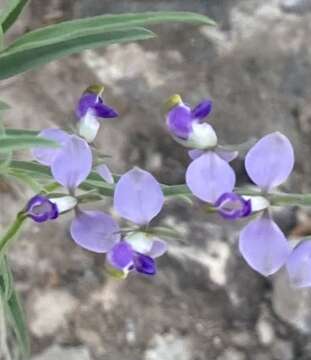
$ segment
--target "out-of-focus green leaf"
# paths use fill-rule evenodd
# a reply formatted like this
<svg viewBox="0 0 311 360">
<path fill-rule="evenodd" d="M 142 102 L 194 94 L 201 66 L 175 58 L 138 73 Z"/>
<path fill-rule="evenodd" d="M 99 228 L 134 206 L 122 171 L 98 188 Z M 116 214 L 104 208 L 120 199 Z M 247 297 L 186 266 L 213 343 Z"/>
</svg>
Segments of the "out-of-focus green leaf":
<svg viewBox="0 0 311 360">
<path fill-rule="evenodd" d="M 128 42 L 140 40 L 149 39 L 155 36 L 151 31 L 141 28 L 121 30 L 108 32 L 91 30 L 81 31 L 73 36 L 71 35 L 66 38 L 62 37 L 53 42 L 35 42 L 5 50 L 0 55 L 0 79 L 4 79 L 60 58 L 69 55 L 80 52 L 84 50 L 89 49 L 106 46 L 111 44 Z"/>
<path fill-rule="evenodd" d="M 50 140 L 45 139 L 41 137 L 29 135 L 21 136 L 11 136 L 4 134 L 6 135 L 0 136 L 0 152 L 5 152 L 17 150 L 26 149 L 37 147 L 56 147 L 60 146 L 55 142 Z"/>
<path fill-rule="evenodd" d="M 19 297 L 15 289 L 13 287 L 12 292 L 10 299 L 7 302 L 7 312 L 9 320 L 13 329 L 14 329 L 15 335 L 17 339 L 22 357 L 23 360 L 28 360 L 30 357 L 30 343 L 28 333 L 27 326 L 23 309 L 21 305 Z"/>
<path fill-rule="evenodd" d="M 5 131 L 6 134 L 12 136 L 16 136 L 33 135 L 38 135 L 39 132 L 41 132 L 36 130 L 20 129 L 6 128 Z"/>
<path fill-rule="evenodd" d="M 171 22 L 180 22 L 205 25 L 215 25 L 215 22 L 206 16 L 199 14 L 188 12 L 161 11 L 159 12 L 148 12 L 113 15 L 104 15 L 88 18 L 62 22 L 62 23 L 52 25 L 32 31 L 18 38 L 9 48 L 24 47 L 32 47 L 36 44 L 40 46 L 50 44 L 68 39 L 74 37 L 79 36 L 87 31 L 93 31 L 93 33 L 121 30 L 156 24 L 161 24 Z"/>
<path fill-rule="evenodd" d="M 0 112 L 3 111 L 10 109 L 10 106 L 6 103 L 4 101 L 0 100 Z"/>
<path fill-rule="evenodd" d="M 33 192 L 38 193 L 42 191 L 43 186 L 39 184 L 39 182 L 33 177 L 27 174 L 23 173 L 19 171 L 15 171 L 11 170 L 7 176 L 12 178 L 12 179 L 16 180 L 22 184 L 27 186 L 33 190 Z"/>
<path fill-rule="evenodd" d="M 4 10 L 3 14 L 0 14 L 0 21 L 2 29 L 4 33 L 12 26 L 28 2 L 28 0 L 9 0 L 7 9 Z"/>
<path fill-rule="evenodd" d="M 2 291 L 5 301 L 9 300 L 12 294 L 14 286 L 13 283 L 13 279 L 12 274 L 10 270 L 6 256 L 3 256 L 1 260 L 0 261 L 0 287 Z"/>
</svg>

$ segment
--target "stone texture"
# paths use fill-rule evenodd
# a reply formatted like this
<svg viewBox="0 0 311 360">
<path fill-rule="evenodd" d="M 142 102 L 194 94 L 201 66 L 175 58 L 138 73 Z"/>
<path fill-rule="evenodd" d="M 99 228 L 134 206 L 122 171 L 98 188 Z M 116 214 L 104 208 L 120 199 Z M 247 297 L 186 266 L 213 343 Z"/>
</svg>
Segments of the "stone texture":
<svg viewBox="0 0 311 360">
<path fill-rule="evenodd" d="M 220 23 L 215 29 L 186 25 L 161 25 L 153 28 L 160 35 L 156 40 L 110 47 L 103 50 L 85 52 L 50 64 L 1 84 L 1 98 L 15 106 L 5 119 L 8 126 L 40 129 L 49 126 L 70 127 L 73 121 L 73 107 L 80 94 L 90 83 L 102 81 L 106 84 L 105 99 L 122 113 L 119 121 L 105 124 L 96 143 L 101 150 L 114 156 L 109 163 L 114 171 L 121 172 L 135 165 L 146 167 L 165 183 L 183 182 L 185 167 L 189 161 L 185 152 L 172 141 L 165 131 L 162 105 L 169 95 L 179 91 L 187 102 L 194 104 L 204 97 L 212 97 L 215 106 L 211 119 L 222 143 L 236 143 L 279 129 L 291 138 L 295 146 L 297 160 L 296 171 L 285 186 L 285 190 L 310 191 L 311 167 L 310 161 L 311 107 L 310 12 L 296 8 L 308 2 L 298 1 L 290 5 L 284 1 L 234 0 L 154 1 L 74 0 L 33 0 L 20 22 L 9 34 L 11 39 L 28 29 L 61 19 L 115 12 L 151 10 L 190 10 L 209 15 Z M 10 257 L 19 290 L 23 297 L 32 334 L 32 348 L 37 360 L 53 358 L 106 360 L 169 359 L 195 360 L 240 359 L 265 360 L 306 359 L 310 357 L 310 344 L 305 335 L 310 332 L 310 293 L 289 288 L 286 277 L 281 274 L 273 279 L 264 279 L 252 271 L 239 256 L 236 243 L 239 230 L 244 223 L 228 224 L 204 212 L 197 204 L 191 210 L 182 202 L 170 202 L 159 219 L 160 223 L 174 225 L 183 235 L 181 241 L 170 242 L 169 254 L 159 260 L 159 276 L 153 279 L 131 276 L 124 283 L 109 279 L 104 273 L 103 258 L 80 249 L 69 238 L 67 231 L 72 215 L 68 214 L 56 223 L 39 226 L 29 223 L 26 231 L 14 245 Z M 15 186 L 0 197 L 7 205 L 0 219 L 2 229 L 16 211 L 21 208 L 30 194 Z M 275 215 L 285 233 L 290 233 L 297 224 L 296 210 L 282 210 Z M 247 181 L 241 159 L 233 162 L 242 184 Z M 99 206 L 111 210 L 108 202 Z"/>
</svg>

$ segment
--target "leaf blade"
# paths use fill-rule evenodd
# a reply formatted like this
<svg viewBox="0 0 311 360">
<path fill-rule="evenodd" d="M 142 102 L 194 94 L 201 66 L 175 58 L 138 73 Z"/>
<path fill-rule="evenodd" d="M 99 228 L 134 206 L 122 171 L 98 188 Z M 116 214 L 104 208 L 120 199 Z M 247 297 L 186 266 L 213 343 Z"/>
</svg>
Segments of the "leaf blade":
<svg viewBox="0 0 311 360">
<path fill-rule="evenodd" d="M 2 28 L 4 33 L 14 24 L 16 20 L 27 4 L 29 0 L 10 0 L 10 3 L 7 9 L 0 19 L 1 25 Z"/>
<path fill-rule="evenodd" d="M 80 52 L 87 49 L 95 48 L 110 45 L 116 43 L 121 43 L 149 39 L 155 36 L 155 34 L 148 30 L 140 28 L 135 29 L 121 30 L 112 32 L 90 33 L 81 35 L 61 41 L 57 43 L 40 46 L 36 45 L 32 48 L 19 48 L 5 51 L 0 54 L 0 79 L 4 79 L 36 67 L 47 63 L 65 56 Z"/>
<path fill-rule="evenodd" d="M 33 148 L 34 147 L 57 147 L 59 146 L 56 142 L 49 140 L 36 136 L 29 135 L 19 136 L 10 136 L 5 134 L 4 136 L 0 136 L 0 153 L 3 152 Z"/>
</svg>

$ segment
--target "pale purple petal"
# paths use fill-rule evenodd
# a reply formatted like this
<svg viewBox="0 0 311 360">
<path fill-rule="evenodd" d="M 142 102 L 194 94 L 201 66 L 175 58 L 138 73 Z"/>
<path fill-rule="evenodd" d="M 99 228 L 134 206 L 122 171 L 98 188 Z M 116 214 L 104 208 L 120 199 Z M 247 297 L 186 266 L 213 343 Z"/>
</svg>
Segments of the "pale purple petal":
<svg viewBox="0 0 311 360">
<path fill-rule="evenodd" d="M 121 270 L 128 270 L 131 266 L 133 263 L 134 252 L 131 247 L 130 245 L 123 241 L 122 241 L 113 246 L 113 247 L 107 254 L 107 261 L 115 268 Z"/>
<path fill-rule="evenodd" d="M 54 160 L 51 167 L 52 174 L 55 180 L 62 185 L 70 189 L 73 189 L 79 186 L 87 177 L 91 171 L 92 165 L 92 153 L 90 148 L 86 141 L 78 137 L 73 135 L 65 144 Z"/>
<path fill-rule="evenodd" d="M 152 249 L 146 254 L 153 258 L 156 258 L 161 256 L 165 253 L 167 252 L 167 243 L 163 240 L 157 238 L 153 240 Z"/>
<path fill-rule="evenodd" d="M 285 181 L 293 169 L 294 163 L 294 153 L 293 148 L 288 138 L 279 132 L 275 132 L 265 136 L 254 145 L 249 151 L 246 156 L 245 163 L 246 171 L 253 182 L 262 188 L 268 190 L 279 185 Z"/>
<path fill-rule="evenodd" d="M 102 164 L 96 167 L 96 169 L 97 173 L 109 184 L 114 184 L 114 179 L 112 174 L 110 170 L 106 164 Z"/>
<path fill-rule="evenodd" d="M 120 229 L 117 223 L 111 216 L 99 211 L 79 211 L 78 215 L 74 219 L 71 224 L 70 232 L 73 239 L 78 245 L 88 250 L 98 253 L 104 253 L 109 251 L 116 243 L 120 241 Z"/>
<path fill-rule="evenodd" d="M 238 157 L 239 153 L 238 151 L 227 150 L 222 148 L 217 147 L 215 151 L 222 159 L 228 162 L 230 162 L 234 160 L 234 159 Z"/>
<path fill-rule="evenodd" d="M 216 153 L 209 151 L 204 154 L 192 162 L 188 167 L 186 173 L 186 181 L 187 185 L 193 194 L 200 199 L 207 202 L 215 203 L 222 194 L 228 192 L 232 192 L 235 185 L 236 176 L 233 170 L 228 163 L 219 157 Z"/>
<path fill-rule="evenodd" d="M 193 119 L 191 115 L 191 109 L 187 106 L 183 104 L 179 104 L 172 108 L 167 115 L 167 125 L 169 130 L 172 134 L 178 138 L 184 139 L 188 138 L 192 131 L 192 125 Z"/>
<path fill-rule="evenodd" d="M 159 183 L 157 181 L 151 174 L 144 170 L 138 168 L 134 168 L 123 175 L 119 180 L 116 186 L 114 196 L 114 206 L 119 215 L 128 220 L 140 225 L 149 223 L 162 209 L 164 201 L 164 196 Z"/>
<path fill-rule="evenodd" d="M 311 287 L 311 240 L 305 240 L 296 246 L 289 257 L 286 264 L 287 270 L 291 281 L 294 286 L 299 287 Z"/>
<path fill-rule="evenodd" d="M 212 110 L 212 101 L 210 100 L 204 100 L 202 101 L 192 109 L 191 114 L 191 115 L 193 118 L 201 120 L 208 116 Z"/>
<path fill-rule="evenodd" d="M 197 159 L 199 157 L 203 154 L 204 154 L 204 150 L 196 149 L 191 149 L 193 150 L 189 150 L 188 153 L 189 157 L 193 160 Z"/>
<path fill-rule="evenodd" d="M 39 147 L 32 150 L 32 154 L 35 159 L 40 163 L 44 165 L 50 166 L 61 149 L 61 147 L 57 148 L 41 148 Z M 46 139 L 51 140 L 52 140 L 56 142 L 61 146 L 63 146 L 70 137 L 70 135 L 64 131 L 59 129 L 50 128 L 42 131 L 37 135 Z"/>
<path fill-rule="evenodd" d="M 290 253 L 290 248 L 286 238 L 283 233 L 274 221 L 270 217 L 264 216 L 260 218 L 252 221 L 240 232 L 239 248 L 242 255 L 250 267 L 265 276 L 269 276 L 279 270 L 285 263 Z"/>
</svg>

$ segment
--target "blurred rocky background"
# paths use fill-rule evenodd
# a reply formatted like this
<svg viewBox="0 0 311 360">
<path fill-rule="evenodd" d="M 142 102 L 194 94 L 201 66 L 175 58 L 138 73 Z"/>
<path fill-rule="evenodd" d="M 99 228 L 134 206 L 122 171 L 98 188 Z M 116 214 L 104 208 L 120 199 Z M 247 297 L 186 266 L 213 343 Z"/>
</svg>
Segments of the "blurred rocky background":
<svg viewBox="0 0 311 360">
<path fill-rule="evenodd" d="M 84 88 L 95 82 L 106 83 L 105 100 L 120 110 L 121 118 L 104 126 L 97 142 L 103 151 L 113 155 L 109 165 L 118 173 L 136 164 L 151 170 L 163 183 L 182 183 L 188 158 L 185 151 L 173 142 L 166 133 L 163 118 L 163 104 L 168 96 L 177 92 L 191 105 L 208 96 L 214 100 L 214 109 L 211 119 L 222 143 L 233 144 L 277 130 L 284 132 L 294 143 L 297 160 L 295 172 L 284 190 L 311 192 L 311 0 L 33 0 L 10 34 L 11 38 L 30 29 L 61 20 L 101 14 L 153 10 L 189 10 L 208 15 L 219 23 L 216 28 L 169 24 L 153 27 L 159 36 L 154 40 L 90 51 L 53 63 L 0 84 L 0 96 L 14 107 L 6 116 L 7 126 L 39 129 L 49 126 L 67 126 L 72 123 L 74 105 Z M 106 276 L 103 271 L 103 258 L 87 252 L 74 245 L 67 233 L 70 215 L 61 221 L 37 226 L 32 223 L 11 249 L 10 257 L 18 287 L 25 305 L 32 339 L 33 360 L 311 360 L 311 291 L 290 289 L 286 274 L 281 272 L 271 279 L 264 279 L 251 270 L 240 257 L 237 247 L 237 236 L 242 223 L 226 225 L 217 218 L 211 218 L 196 206 L 192 210 L 181 202 L 168 204 L 161 218 L 161 223 L 175 226 L 183 235 L 182 241 L 171 242 L 168 255 L 159 260 L 159 275 L 151 280 L 133 275 L 127 281 L 117 281 Z M 275 215 L 280 225 L 291 239 L 311 233 L 310 212 L 294 209 L 278 209 Z M 31 194 L 17 188 L 3 185 L 1 189 L 1 230 Z M 247 181 L 241 161 L 234 163 L 241 183 Z"/>
</svg>

